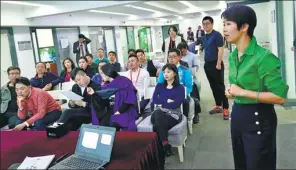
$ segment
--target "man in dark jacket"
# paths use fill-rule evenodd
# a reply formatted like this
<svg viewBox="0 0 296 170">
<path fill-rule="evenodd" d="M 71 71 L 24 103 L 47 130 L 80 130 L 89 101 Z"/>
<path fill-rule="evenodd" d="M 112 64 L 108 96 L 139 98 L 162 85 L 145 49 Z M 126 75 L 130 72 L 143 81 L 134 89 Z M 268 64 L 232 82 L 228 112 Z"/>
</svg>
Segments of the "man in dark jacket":
<svg viewBox="0 0 296 170">
<path fill-rule="evenodd" d="M 102 111 L 103 112 L 107 109 L 105 109 L 109 104 L 109 100 L 104 100 L 99 96 L 95 94 L 91 95 L 88 92 L 88 88 L 91 88 L 96 91 L 96 90 L 100 90 L 100 85 L 97 84 L 91 80 L 81 68 L 75 68 L 71 73 L 71 78 L 75 81 L 76 85 L 75 83 L 72 88 L 72 92 L 76 93 L 78 95 L 82 96 L 83 98 L 82 100 L 76 101 L 71 100 L 69 101 L 69 105 L 70 109 L 65 110 L 62 114 L 58 122 L 66 123 L 67 122 L 71 125 L 71 129 L 74 130 L 78 129 L 81 125 L 83 123 L 90 123 L 92 120 L 91 112 L 94 109 L 98 112 Z M 104 122 L 107 124 L 103 124 L 101 121 L 99 125 L 108 125 L 110 118 L 108 119 Z M 94 107 L 94 103 L 96 103 L 96 107 Z"/>
<path fill-rule="evenodd" d="M 76 61 L 78 65 L 78 62 L 79 58 L 87 55 L 88 53 L 89 55 L 88 47 L 87 49 L 87 44 L 88 44 L 92 41 L 86 37 L 82 34 L 79 34 L 79 40 L 74 43 L 73 46 L 73 53 L 76 54 Z"/>
<path fill-rule="evenodd" d="M 17 96 L 15 88 L 15 85 L 16 79 L 20 77 L 20 69 L 17 67 L 12 66 L 7 69 L 7 70 L 9 81 L 8 83 L 1 87 L 1 104 L 0 123 L 0 128 L 4 127 L 7 124 L 10 129 L 14 128 L 15 125 L 17 120 L 18 120 L 17 113 L 18 109 L 17 102 Z"/>
</svg>

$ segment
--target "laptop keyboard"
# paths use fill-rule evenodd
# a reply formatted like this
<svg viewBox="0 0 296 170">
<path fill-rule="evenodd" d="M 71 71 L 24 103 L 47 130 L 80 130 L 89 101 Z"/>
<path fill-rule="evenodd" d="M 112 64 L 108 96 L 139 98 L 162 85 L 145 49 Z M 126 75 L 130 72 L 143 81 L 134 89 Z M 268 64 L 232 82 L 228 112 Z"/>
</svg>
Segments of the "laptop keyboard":
<svg viewBox="0 0 296 170">
<path fill-rule="evenodd" d="M 71 157 L 71 158 L 67 160 L 62 163 L 65 166 L 74 167 L 78 169 L 94 169 L 101 165 L 103 162 L 104 161 L 95 162 L 97 163 L 93 162 L 87 160 L 81 159 L 75 157 Z"/>
</svg>

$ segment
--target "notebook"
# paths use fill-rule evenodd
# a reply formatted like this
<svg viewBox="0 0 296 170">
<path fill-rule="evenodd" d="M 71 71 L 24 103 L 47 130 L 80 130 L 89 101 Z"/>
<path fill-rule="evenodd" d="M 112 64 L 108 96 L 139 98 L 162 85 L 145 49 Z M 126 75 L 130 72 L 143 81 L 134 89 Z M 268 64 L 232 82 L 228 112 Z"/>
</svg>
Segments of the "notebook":
<svg viewBox="0 0 296 170">
<path fill-rule="evenodd" d="M 26 157 L 19 167 L 17 168 L 20 169 L 47 169 L 53 160 L 55 156 L 56 155 L 47 155 L 49 156 L 32 157 Z"/>
</svg>

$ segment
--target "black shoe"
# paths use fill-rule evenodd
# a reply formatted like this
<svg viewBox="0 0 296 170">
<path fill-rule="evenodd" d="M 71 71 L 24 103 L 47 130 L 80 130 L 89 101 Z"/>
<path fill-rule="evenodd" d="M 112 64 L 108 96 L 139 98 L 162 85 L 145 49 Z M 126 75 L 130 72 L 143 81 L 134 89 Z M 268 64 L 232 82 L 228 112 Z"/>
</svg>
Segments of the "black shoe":
<svg viewBox="0 0 296 170">
<path fill-rule="evenodd" d="M 193 124 L 198 124 L 199 122 L 199 116 L 200 115 L 196 114 L 193 119 Z"/>
<path fill-rule="evenodd" d="M 172 146 L 169 144 L 168 144 L 164 146 L 165 156 L 166 157 L 167 157 L 171 156 L 175 154 L 172 149 Z"/>
</svg>

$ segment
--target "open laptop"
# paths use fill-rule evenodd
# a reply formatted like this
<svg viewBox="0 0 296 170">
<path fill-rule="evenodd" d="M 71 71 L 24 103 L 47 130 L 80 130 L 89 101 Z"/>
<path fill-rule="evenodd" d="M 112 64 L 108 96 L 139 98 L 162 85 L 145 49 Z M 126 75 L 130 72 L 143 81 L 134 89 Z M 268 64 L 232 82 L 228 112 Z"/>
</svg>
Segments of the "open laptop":
<svg viewBox="0 0 296 170">
<path fill-rule="evenodd" d="M 113 146 L 116 129 L 111 127 L 98 126 L 94 125 L 86 124 L 82 124 L 75 152 L 74 154 L 50 168 L 51 169 L 99 169 L 101 168 L 110 161 L 111 154 Z"/>
</svg>

